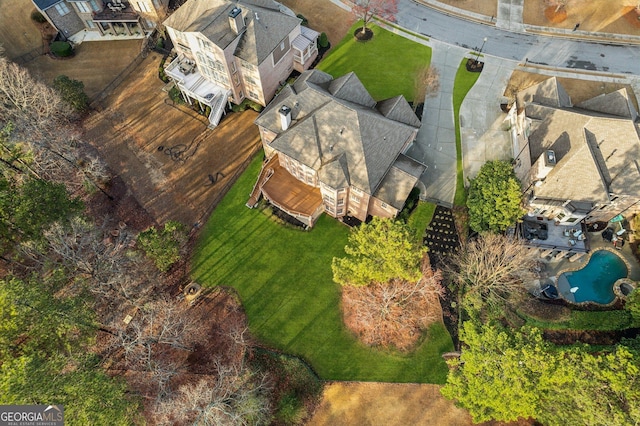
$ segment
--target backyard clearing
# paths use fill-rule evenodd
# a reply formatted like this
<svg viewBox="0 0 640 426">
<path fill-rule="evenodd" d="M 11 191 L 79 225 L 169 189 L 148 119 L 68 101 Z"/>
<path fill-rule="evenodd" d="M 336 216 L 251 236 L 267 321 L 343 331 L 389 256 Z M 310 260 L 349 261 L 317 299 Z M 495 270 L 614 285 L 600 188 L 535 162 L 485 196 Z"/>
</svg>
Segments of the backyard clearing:
<svg viewBox="0 0 640 426">
<path fill-rule="evenodd" d="M 35 8 L 30 0 L 0 0 L 0 43 L 4 47 L 6 57 L 17 62 L 28 69 L 32 75 L 50 86 L 57 75 L 66 75 L 73 79 L 82 81 L 85 86 L 85 92 L 91 98 L 95 97 L 129 65 L 140 52 L 141 40 L 85 42 L 75 47 L 74 57 L 63 59 L 56 59 L 42 54 L 43 50 L 41 33 L 31 20 L 30 15 Z"/>
<path fill-rule="evenodd" d="M 346 35 L 354 20 L 354 16 L 349 12 L 333 3 L 331 0 L 281 0 L 281 3 L 290 8 L 297 14 L 303 15 L 308 21 L 308 26 L 313 29 L 319 32 L 325 32 L 327 35 L 332 47 L 336 45 Z"/>
<path fill-rule="evenodd" d="M 30 0 L 0 0 L 0 43 L 4 47 L 6 57 L 14 61 L 21 56 L 33 51 L 40 54 L 42 51 L 42 40 L 40 32 L 31 20 L 30 15 L 35 8 Z"/>
<path fill-rule="evenodd" d="M 70 78 L 84 82 L 85 88 L 85 93 L 92 99 L 118 76 L 136 57 L 140 52 L 141 40 L 123 40 L 121 41 L 101 41 L 85 42 L 75 47 L 73 57 L 66 59 L 55 59 L 47 55 L 41 55 L 23 65 L 36 77 L 50 86 L 57 75 L 66 75 Z"/>
<path fill-rule="evenodd" d="M 363 382 L 332 382 L 325 385 L 321 402 L 307 426 L 327 426 L 344 425 L 375 426 L 379 425 L 390 426 L 467 426 L 476 425 L 467 411 L 455 406 L 454 402 L 446 399 L 440 393 L 441 386 L 426 384 L 406 384 Z M 490 422 L 480 423 L 481 426 L 532 426 L 535 422 L 523 419 L 515 422 Z"/>
<path fill-rule="evenodd" d="M 453 350 L 452 340 L 442 322 L 433 323 L 416 349 L 407 354 L 365 346 L 345 328 L 340 307 L 340 288 L 332 279 L 331 264 L 333 257 L 343 256 L 349 230 L 345 225 L 327 215 L 321 215 L 314 227 L 308 231 L 285 226 L 273 220 L 268 207 L 263 213 L 259 208 L 249 209 L 245 205 L 260 170 L 262 157 L 258 155 L 217 207 L 202 230 L 192 260 L 192 279 L 206 287 L 231 286 L 236 290 L 247 315 L 251 333 L 264 344 L 290 354 L 302 357 L 322 379 L 417 383 L 445 383 L 448 369 L 440 354 Z"/>
<path fill-rule="evenodd" d="M 444 398 L 440 393 L 440 386 L 424 384 L 409 384 L 346 382 L 335 382 L 325 385 L 322 401 L 307 426 L 346 425 L 356 425 L 363 426 L 374 425 L 397 426 L 411 425 L 448 426 L 461 426 L 472 425 L 471 417 L 466 410 L 456 407 L 453 402 Z"/>
<path fill-rule="evenodd" d="M 156 53 L 151 53 L 102 104 L 103 109 L 93 112 L 84 122 L 85 138 L 98 150 L 115 174 L 119 175 L 144 209 L 159 223 L 176 220 L 190 226 L 204 219 L 225 193 L 243 167 L 260 146 L 258 130 L 253 121 L 257 115 L 254 111 L 228 114 L 214 131 L 207 128 L 208 119 L 183 106 L 173 106 L 167 95 L 162 89 L 164 84 L 158 77 L 158 67 L 162 56 Z"/>
</svg>

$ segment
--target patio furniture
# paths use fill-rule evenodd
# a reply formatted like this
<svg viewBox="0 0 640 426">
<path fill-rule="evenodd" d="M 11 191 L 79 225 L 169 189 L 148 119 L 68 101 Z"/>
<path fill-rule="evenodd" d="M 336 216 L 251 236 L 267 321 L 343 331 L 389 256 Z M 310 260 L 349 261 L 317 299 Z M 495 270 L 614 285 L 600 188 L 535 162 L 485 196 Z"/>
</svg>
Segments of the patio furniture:
<svg viewBox="0 0 640 426">
<path fill-rule="evenodd" d="M 572 239 L 569 239 L 569 243 L 571 246 L 575 246 L 576 244 L 576 240 Z"/>
<path fill-rule="evenodd" d="M 575 255 L 570 258 L 569 257 L 569 262 L 574 262 L 583 257 L 584 255 L 584 253 L 576 253 Z"/>
</svg>

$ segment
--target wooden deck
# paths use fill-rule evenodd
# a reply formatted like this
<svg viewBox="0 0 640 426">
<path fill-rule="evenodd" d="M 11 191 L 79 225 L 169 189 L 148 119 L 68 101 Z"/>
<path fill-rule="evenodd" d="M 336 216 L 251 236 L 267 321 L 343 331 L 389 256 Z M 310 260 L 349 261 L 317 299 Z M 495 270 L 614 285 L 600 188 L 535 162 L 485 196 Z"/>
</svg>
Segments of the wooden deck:
<svg viewBox="0 0 640 426">
<path fill-rule="evenodd" d="M 254 208 L 259 200 L 261 193 L 262 187 L 269 178 L 273 170 L 271 167 L 271 164 L 278 163 L 278 155 L 276 154 L 264 163 L 263 163 L 261 171 L 248 200 L 246 206 L 250 208 Z"/>
<path fill-rule="evenodd" d="M 319 189 L 305 184 L 294 177 L 285 169 L 281 166 L 277 160 L 272 159 L 268 168 L 265 164 L 265 169 L 273 170 L 267 176 L 266 180 L 262 185 L 262 194 L 274 204 L 291 214 L 303 216 L 312 217 L 317 214 L 318 210 L 322 205 L 322 197 Z"/>
</svg>

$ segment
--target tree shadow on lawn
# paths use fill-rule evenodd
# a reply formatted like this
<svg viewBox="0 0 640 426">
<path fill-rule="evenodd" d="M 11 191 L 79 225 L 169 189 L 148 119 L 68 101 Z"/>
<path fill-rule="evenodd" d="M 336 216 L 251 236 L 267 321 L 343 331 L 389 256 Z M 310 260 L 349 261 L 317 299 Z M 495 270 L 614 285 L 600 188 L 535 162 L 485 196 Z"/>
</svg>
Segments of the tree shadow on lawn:
<svg viewBox="0 0 640 426">
<path fill-rule="evenodd" d="M 442 324 L 435 324 L 429 330 L 424 343 L 409 355 L 379 351 L 360 344 L 344 327 L 339 306 L 340 289 L 332 280 L 331 261 L 334 256 L 343 256 L 349 228 L 324 214 L 312 230 L 306 232 L 286 228 L 272 221 L 256 210 L 249 209 L 244 205 L 259 172 L 262 157 L 260 153 L 218 206 L 204 228 L 194 254 L 192 275 L 197 282 L 210 287 L 221 285 L 234 287 L 238 292 L 248 317 L 251 332 L 262 341 L 276 348 L 303 357 L 323 379 L 403 382 L 444 383 L 448 369 L 440 354 L 453 349 L 452 341 Z"/>
</svg>

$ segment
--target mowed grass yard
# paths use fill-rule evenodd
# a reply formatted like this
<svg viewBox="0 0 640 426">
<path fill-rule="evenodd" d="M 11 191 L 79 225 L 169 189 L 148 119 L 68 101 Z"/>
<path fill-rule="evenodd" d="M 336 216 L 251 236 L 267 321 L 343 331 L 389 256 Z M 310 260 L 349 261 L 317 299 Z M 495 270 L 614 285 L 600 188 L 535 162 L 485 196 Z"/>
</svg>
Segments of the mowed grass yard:
<svg viewBox="0 0 640 426">
<path fill-rule="evenodd" d="M 340 307 L 340 287 L 332 281 L 331 260 L 343 254 L 349 231 L 347 227 L 326 215 L 321 217 L 314 228 L 308 232 L 287 228 L 274 222 L 260 211 L 248 209 L 245 205 L 261 166 L 261 155 L 249 167 L 215 210 L 202 232 L 192 263 L 192 278 L 206 286 L 228 286 L 236 289 L 247 314 L 251 331 L 261 342 L 285 352 L 300 356 L 309 362 L 322 379 L 364 381 L 442 383 L 446 381 L 447 367 L 439 354 L 453 349 L 451 338 L 441 323 L 431 326 L 420 346 L 410 354 L 376 350 L 360 344 L 343 325 Z M 428 66 L 432 54 L 429 48 L 375 26 L 373 39 L 366 43 L 355 42 L 352 35 L 357 23 L 318 68 L 337 77 L 354 70 L 374 98 L 383 99 L 402 94 L 409 100 L 413 99 L 414 75 L 420 66 Z M 421 205 L 412 221 L 422 225 L 432 214 L 431 207 Z"/>
<path fill-rule="evenodd" d="M 349 228 L 324 214 L 313 229 L 308 232 L 287 228 L 274 222 L 256 209 L 248 209 L 245 204 L 260 169 L 262 157 L 260 153 L 218 206 L 203 230 L 192 261 L 192 278 L 205 286 L 229 286 L 236 289 L 248 316 L 250 330 L 261 342 L 285 352 L 300 356 L 309 362 L 322 379 L 401 382 L 445 383 L 447 368 L 440 354 L 453 348 L 451 338 L 442 324 L 435 324 L 428 330 L 427 337 L 415 351 L 406 355 L 375 350 L 360 344 L 345 328 L 341 319 L 339 286 L 332 282 L 331 261 L 334 256 L 343 256 Z"/>
<path fill-rule="evenodd" d="M 431 49 L 427 46 L 412 41 L 372 24 L 368 25 L 374 34 L 373 38 L 366 42 L 358 42 L 353 36 L 355 29 L 361 26 L 361 23 L 355 23 L 344 38 L 332 51 L 330 55 L 324 59 L 318 64 L 317 68 L 330 74 L 335 78 L 354 71 L 375 100 L 380 100 L 389 98 L 402 94 L 409 102 L 413 101 L 414 95 L 414 83 L 416 72 L 420 67 L 428 66 L 431 59 Z"/>
</svg>

